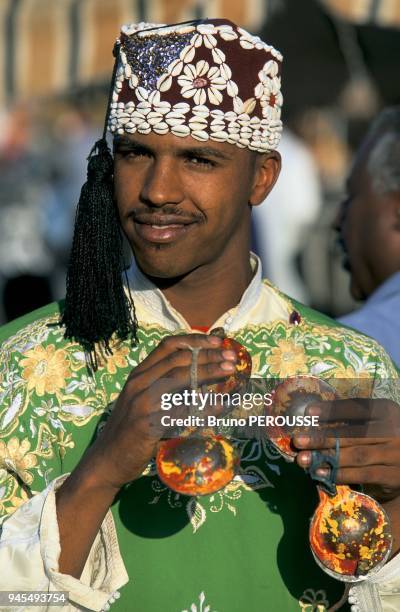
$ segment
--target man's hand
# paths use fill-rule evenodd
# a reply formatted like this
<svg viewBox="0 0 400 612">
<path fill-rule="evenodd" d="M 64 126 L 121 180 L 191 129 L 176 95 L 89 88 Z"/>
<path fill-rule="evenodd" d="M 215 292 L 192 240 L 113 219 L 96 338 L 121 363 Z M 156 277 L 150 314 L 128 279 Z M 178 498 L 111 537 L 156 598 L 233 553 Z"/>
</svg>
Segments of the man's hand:
<svg viewBox="0 0 400 612">
<path fill-rule="evenodd" d="M 167 337 L 160 344 L 146 359 L 131 372 L 108 420 L 106 425 L 89 451 L 94 472 L 101 481 L 108 484 L 117 491 L 125 484 L 139 477 L 144 468 L 155 453 L 157 444 L 164 433 L 159 420 L 166 413 L 160 409 L 161 394 L 177 392 L 191 386 L 190 369 L 192 362 L 192 352 L 190 348 L 202 348 L 198 354 L 197 381 L 199 386 L 208 383 L 214 383 L 227 377 L 235 370 L 236 356 L 234 351 L 221 349 L 222 340 L 218 337 L 201 334 L 192 334 Z M 179 409 L 179 416 L 188 416 L 187 406 Z"/>
<path fill-rule="evenodd" d="M 221 349 L 222 338 L 200 334 L 191 334 L 166 337 L 146 359 L 131 372 L 106 424 L 94 443 L 86 452 L 77 466 L 57 492 L 57 512 L 61 541 L 60 572 L 79 577 L 95 537 L 116 494 L 123 485 L 141 476 L 143 470 L 155 453 L 158 442 L 162 436 L 160 425 L 161 410 L 160 405 L 160 393 L 173 393 L 190 387 L 190 367 L 192 363 L 192 348 L 202 348 L 198 354 L 197 384 L 215 383 L 229 376 L 235 369 L 236 353 Z"/>
<path fill-rule="evenodd" d="M 319 403 L 308 407 L 306 412 L 311 415 L 318 415 L 320 426 L 317 433 L 294 436 L 293 443 L 298 451 L 296 461 L 300 467 L 309 468 L 311 461 L 311 451 L 317 450 L 334 455 L 337 437 L 340 443 L 339 467 L 335 483 L 350 485 L 361 484 L 365 492 L 381 502 L 390 517 L 395 541 L 394 551 L 400 548 L 400 408 L 394 401 L 379 399 L 354 399 Z M 317 470 L 317 474 L 324 476 L 329 474 L 329 468 L 322 467 Z"/>
<path fill-rule="evenodd" d="M 311 451 L 316 450 L 333 455 L 337 437 L 340 443 L 340 463 L 337 475 L 337 484 L 358 484 L 374 486 L 374 497 L 379 501 L 386 501 L 400 495 L 400 408 L 394 401 L 378 399 L 355 399 L 318 403 L 308 407 L 305 413 L 319 417 L 319 428 L 308 436 L 300 435 L 294 437 L 293 443 L 299 452 L 295 460 L 303 468 L 309 467 L 311 460 Z M 319 469 L 319 474 L 326 475 L 327 471 L 324 467 Z"/>
</svg>

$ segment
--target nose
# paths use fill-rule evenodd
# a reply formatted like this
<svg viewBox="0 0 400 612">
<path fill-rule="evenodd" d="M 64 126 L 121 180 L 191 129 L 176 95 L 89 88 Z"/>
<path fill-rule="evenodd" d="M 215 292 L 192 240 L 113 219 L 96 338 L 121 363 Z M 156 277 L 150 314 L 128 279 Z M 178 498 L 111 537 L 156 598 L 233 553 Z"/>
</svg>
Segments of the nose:
<svg viewBox="0 0 400 612">
<path fill-rule="evenodd" d="M 184 193 L 177 164 L 173 159 L 167 158 L 161 158 L 153 160 L 147 171 L 140 195 L 143 202 L 150 206 L 157 207 L 161 207 L 167 204 L 179 204 L 184 198 Z"/>
</svg>

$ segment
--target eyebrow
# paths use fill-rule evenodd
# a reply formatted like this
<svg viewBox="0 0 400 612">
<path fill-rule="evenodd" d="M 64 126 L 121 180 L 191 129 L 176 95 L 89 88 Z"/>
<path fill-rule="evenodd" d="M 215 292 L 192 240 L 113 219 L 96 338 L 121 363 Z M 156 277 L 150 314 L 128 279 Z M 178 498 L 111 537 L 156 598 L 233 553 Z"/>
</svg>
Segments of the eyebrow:
<svg viewBox="0 0 400 612">
<path fill-rule="evenodd" d="M 223 160 L 228 160 L 232 159 L 232 155 L 209 146 L 197 146 L 193 147 L 178 148 L 177 155 L 179 157 L 191 156 L 196 157 L 214 157 Z M 154 150 L 150 147 L 140 142 L 122 135 L 114 137 L 114 150 L 121 146 L 135 150 L 139 150 L 150 154 L 154 154 Z"/>
</svg>

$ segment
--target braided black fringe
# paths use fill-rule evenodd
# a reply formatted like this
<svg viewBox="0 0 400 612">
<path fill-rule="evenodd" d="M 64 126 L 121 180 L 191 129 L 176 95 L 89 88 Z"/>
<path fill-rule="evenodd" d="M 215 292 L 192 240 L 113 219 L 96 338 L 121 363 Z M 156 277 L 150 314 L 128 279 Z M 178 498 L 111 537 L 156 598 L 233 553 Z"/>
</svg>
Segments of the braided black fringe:
<svg viewBox="0 0 400 612">
<path fill-rule="evenodd" d="M 82 188 L 76 214 L 73 242 L 67 274 L 65 307 L 61 319 L 61 324 L 65 325 L 65 337 L 79 342 L 87 354 L 90 367 L 96 371 L 98 363 L 98 356 L 96 352 L 110 354 L 110 340 L 114 332 L 121 341 L 129 337 L 136 341 L 137 322 L 133 301 L 124 291 L 122 278 L 123 262 L 122 239 L 117 208 L 113 195 L 113 160 L 104 136 L 94 146 L 89 156 L 87 177 L 87 181 Z"/>
</svg>

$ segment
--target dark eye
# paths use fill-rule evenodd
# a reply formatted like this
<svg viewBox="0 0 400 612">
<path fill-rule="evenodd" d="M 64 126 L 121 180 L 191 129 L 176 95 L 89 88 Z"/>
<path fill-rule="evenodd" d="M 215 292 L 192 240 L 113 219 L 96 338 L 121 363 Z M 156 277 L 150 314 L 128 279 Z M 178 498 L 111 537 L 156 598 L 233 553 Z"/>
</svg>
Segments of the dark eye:
<svg viewBox="0 0 400 612">
<path fill-rule="evenodd" d="M 195 165 L 206 167 L 213 167 L 216 165 L 215 162 L 207 158 L 202 157 L 198 156 L 192 156 L 188 158 L 190 162 L 191 163 Z"/>
</svg>

